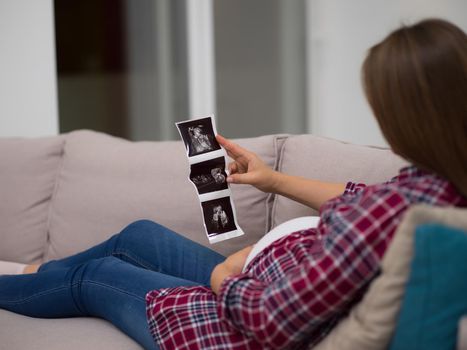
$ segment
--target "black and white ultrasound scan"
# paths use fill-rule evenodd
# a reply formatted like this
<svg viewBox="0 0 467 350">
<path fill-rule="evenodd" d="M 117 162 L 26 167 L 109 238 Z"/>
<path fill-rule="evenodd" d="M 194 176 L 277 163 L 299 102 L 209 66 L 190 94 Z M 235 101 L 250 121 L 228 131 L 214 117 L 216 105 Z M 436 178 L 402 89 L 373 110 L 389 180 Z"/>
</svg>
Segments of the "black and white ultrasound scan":
<svg viewBox="0 0 467 350">
<path fill-rule="evenodd" d="M 191 169 L 190 174 L 190 179 L 195 185 L 197 189 L 199 194 L 229 189 L 228 188 L 225 159 L 224 157 L 219 157 L 214 159 L 189 165 Z"/>
<path fill-rule="evenodd" d="M 237 229 L 234 218 L 230 197 L 225 197 L 203 202 L 201 204 L 202 206 L 204 219 L 209 237 L 212 237 L 223 233 L 232 231 Z"/>
<path fill-rule="evenodd" d="M 227 181 L 228 171 L 226 165 L 228 161 L 226 152 L 216 140 L 217 133 L 214 116 L 209 116 L 176 123 L 185 147 L 190 170 L 189 179 L 197 192 L 200 203 L 206 235 L 210 243 L 215 243 L 243 235 L 243 231 L 238 224 L 230 186 Z"/>
<path fill-rule="evenodd" d="M 221 149 L 221 145 L 216 141 L 212 123 L 212 118 L 208 117 L 199 119 L 176 123 L 188 153 L 188 156 L 191 157 Z"/>
</svg>

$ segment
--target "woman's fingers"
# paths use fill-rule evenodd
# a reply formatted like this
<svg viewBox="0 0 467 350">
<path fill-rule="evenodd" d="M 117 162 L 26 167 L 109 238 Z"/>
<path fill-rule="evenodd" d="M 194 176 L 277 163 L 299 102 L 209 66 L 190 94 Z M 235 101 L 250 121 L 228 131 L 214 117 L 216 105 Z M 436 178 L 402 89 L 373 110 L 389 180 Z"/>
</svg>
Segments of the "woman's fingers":
<svg viewBox="0 0 467 350">
<path fill-rule="evenodd" d="M 224 147 L 229 155 L 230 156 L 233 158 L 235 158 L 241 155 L 239 152 L 239 150 L 235 147 L 236 145 L 231 141 L 227 139 L 220 135 L 217 135 L 216 138 L 220 145 Z"/>
<path fill-rule="evenodd" d="M 262 163 L 255 154 L 249 151 L 229 140 L 219 135 L 216 136 L 219 143 L 226 149 L 227 153 L 234 161 L 228 164 L 230 174 L 227 179 L 228 182 L 238 184 L 250 184 L 256 186 L 261 176 L 254 168 L 261 167 Z"/>
<path fill-rule="evenodd" d="M 234 159 L 236 159 L 240 157 L 245 157 L 246 159 L 250 159 L 251 157 L 251 152 L 250 152 L 237 144 L 227 139 L 220 135 L 217 135 L 216 138 L 219 143 L 220 144 L 225 148 L 229 156 L 233 158 Z"/>
<path fill-rule="evenodd" d="M 236 173 L 231 175 L 227 178 L 227 182 L 237 184 L 253 184 L 251 174 L 247 173 L 239 174 L 240 173 Z"/>
<path fill-rule="evenodd" d="M 233 174 L 238 172 L 238 166 L 236 162 L 231 162 L 228 167 L 230 174 Z"/>
</svg>

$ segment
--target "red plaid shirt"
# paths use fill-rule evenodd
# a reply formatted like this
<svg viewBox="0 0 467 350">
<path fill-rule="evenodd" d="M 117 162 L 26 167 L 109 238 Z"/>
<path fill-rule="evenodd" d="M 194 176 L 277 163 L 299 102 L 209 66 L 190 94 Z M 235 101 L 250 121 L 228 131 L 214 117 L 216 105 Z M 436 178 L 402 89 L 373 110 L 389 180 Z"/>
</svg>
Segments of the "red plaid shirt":
<svg viewBox="0 0 467 350">
<path fill-rule="evenodd" d="M 405 211 L 413 204 L 422 203 L 439 206 L 467 206 L 467 202 L 449 182 L 433 174 L 410 167 L 401 170 L 400 174 L 387 183 L 370 186 L 348 182 L 344 194 L 327 202 L 320 209 L 321 220 L 317 228 L 295 232 L 274 242 L 251 261 L 245 273 L 224 279 L 218 297 L 207 287 L 179 287 L 151 291 L 146 296 L 148 322 L 156 343 L 163 349 L 303 349 L 321 340 L 362 295 L 370 282 L 378 273 L 381 260 Z"/>
</svg>

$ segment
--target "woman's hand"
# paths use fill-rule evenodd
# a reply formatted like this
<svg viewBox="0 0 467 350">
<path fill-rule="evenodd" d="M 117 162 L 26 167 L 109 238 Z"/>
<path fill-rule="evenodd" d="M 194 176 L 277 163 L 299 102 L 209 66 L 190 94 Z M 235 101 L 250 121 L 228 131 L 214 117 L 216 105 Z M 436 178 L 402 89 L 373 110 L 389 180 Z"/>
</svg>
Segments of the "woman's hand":
<svg viewBox="0 0 467 350">
<path fill-rule="evenodd" d="M 256 154 L 245 149 L 231 141 L 217 134 L 216 138 L 220 145 L 221 145 L 226 149 L 227 153 L 234 161 L 230 163 L 228 167 L 230 174 L 227 179 L 228 182 L 239 184 L 249 184 L 254 186 L 260 190 L 266 192 L 273 192 L 277 181 L 278 173 L 266 165 Z"/>
<path fill-rule="evenodd" d="M 250 184 L 263 191 L 279 194 L 317 210 L 327 201 L 343 193 L 345 188 L 345 184 L 339 183 L 331 183 L 294 176 L 284 174 L 273 170 L 266 165 L 256 154 L 245 149 L 217 134 L 216 139 L 226 150 L 228 154 L 234 161 L 229 164 L 229 170 L 231 174 L 227 179 L 228 182 L 243 184 Z"/>
<path fill-rule="evenodd" d="M 221 285 L 225 278 L 234 275 L 240 274 L 242 271 L 247 257 L 253 247 L 254 246 L 247 246 L 247 247 L 231 255 L 222 263 L 217 265 L 212 272 L 211 277 L 211 288 L 214 293 L 218 294 Z"/>
</svg>

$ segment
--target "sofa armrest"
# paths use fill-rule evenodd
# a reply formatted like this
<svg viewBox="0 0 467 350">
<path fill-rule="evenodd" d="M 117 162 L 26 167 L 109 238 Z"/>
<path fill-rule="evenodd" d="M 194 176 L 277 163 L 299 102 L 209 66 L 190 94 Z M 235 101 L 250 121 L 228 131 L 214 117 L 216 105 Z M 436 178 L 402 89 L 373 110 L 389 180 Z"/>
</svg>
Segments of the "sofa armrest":
<svg viewBox="0 0 467 350">
<path fill-rule="evenodd" d="M 464 316 L 464 317 L 460 319 L 458 326 L 458 333 L 457 346 L 457 350 L 467 350 L 467 316 Z"/>
</svg>

